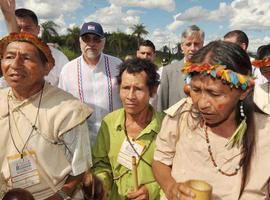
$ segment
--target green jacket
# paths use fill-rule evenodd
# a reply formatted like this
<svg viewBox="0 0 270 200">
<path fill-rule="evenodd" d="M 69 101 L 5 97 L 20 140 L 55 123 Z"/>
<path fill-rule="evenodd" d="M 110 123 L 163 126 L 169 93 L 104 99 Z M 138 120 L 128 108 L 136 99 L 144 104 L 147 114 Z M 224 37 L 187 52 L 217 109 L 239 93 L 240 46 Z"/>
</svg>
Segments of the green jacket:
<svg viewBox="0 0 270 200">
<path fill-rule="evenodd" d="M 125 115 L 124 109 L 122 108 L 107 115 L 103 120 L 97 136 L 96 143 L 93 148 L 93 172 L 102 180 L 109 192 L 109 199 L 114 200 L 118 200 L 125 199 L 125 195 L 134 188 L 133 183 L 132 171 L 117 162 L 118 155 L 122 144 L 126 136 L 124 129 Z M 145 145 L 142 156 L 145 161 L 151 165 L 153 160 L 153 156 L 155 147 L 155 139 L 161 127 L 163 117 L 162 113 L 154 112 L 151 122 L 138 136 L 135 140 L 141 142 Z M 145 185 L 148 189 L 149 195 L 149 199 L 154 200 L 160 199 L 160 188 L 158 184 L 154 179 L 151 167 L 141 159 L 137 166 L 138 179 L 139 185 Z"/>
</svg>

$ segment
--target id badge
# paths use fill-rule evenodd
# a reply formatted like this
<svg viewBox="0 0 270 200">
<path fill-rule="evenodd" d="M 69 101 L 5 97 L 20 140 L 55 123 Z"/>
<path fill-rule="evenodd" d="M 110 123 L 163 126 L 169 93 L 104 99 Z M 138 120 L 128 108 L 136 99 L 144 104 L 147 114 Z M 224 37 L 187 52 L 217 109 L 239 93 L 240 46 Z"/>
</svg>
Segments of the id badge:
<svg viewBox="0 0 270 200">
<path fill-rule="evenodd" d="M 132 170 L 132 157 L 135 156 L 137 161 L 139 160 L 139 155 L 138 157 L 137 152 L 140 156 L 142 153 L 144 148 L 144 144 L 139 142 L 140 141 L 134 141 L 130 140 L 130 144 L 127 140 L 127 138 L 125 138 L 124 142 L 123 142 L 119 152 L 117 162 L 126 167 L 131 170 Z M 135 148 L 136 152 L 134 150 Z M 131 147 L 133 146 L 133 148 Z M 132 143 L 132 146 L 131 145 Z"/>
<path fill-rule="evenodd" d="M 40 177 L 37 169 L 36 160 L 37 160 L 36 155 L 34 151 L 25 151 L 21 157 L 21 154 L 17 154 L 10 156 L 7 157 L 9 165 L 10 172 L 12 185 L 13 188 L 26 188 L 40 183 Z"/>
</svg>

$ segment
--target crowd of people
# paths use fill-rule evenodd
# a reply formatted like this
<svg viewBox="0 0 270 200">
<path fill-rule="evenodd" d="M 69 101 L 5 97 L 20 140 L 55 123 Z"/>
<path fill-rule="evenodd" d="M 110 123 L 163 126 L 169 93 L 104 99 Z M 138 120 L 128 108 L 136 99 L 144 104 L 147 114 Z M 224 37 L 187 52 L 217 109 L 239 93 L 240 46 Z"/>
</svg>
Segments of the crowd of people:
<svg viewBox="0 0 270 200">
<path fill-rule="evenodd" d="M 82 54 L 70 62 L 61 51 L 42 41 L 38 36 L 40 29 L 37 16 L 33 11 L 24 8 L 16 9 L 15 0 L 3 0 L 0 5 L 9 33 L 0 40 L 1 71 L 0 88 L 0 126 L 1 130 L 0 173 L 0 197 L 6 200 L 19 199 L 24 200 L 41 199 L 56 200 L 60 199 L 141 200 L 191 200 L 196 198 L 196 192 L 186 183 L 190 180 L 203 180 L 212 186 L 211 200 L 237 200 L 270 199 L 270 171 L 270 139 L 268 135 L 270 131 L 270 44 L 266 44 L 258 48 L 256 58 L 252 60 L 247 53 L 249 42 L 247 35 L 242 30 L 234 30 L 225 34 L 223 39 L 204 44 L 205 32 L 195 24 L 188 27 L 181 34 L 180 45 L 184 55 L 182 60 L 168 64 L 168 60 L 164 60 L 164 66 L 158 68 L 154 63 L 156 53 L 155 45 L 149 40 L 140 41 L 134 56 L 129 56 L 124 60 L 103 53 L 106 41 L 105 35 L 102 25 L 96 22 L 86 22 L 81 26 L 79 42 Z"/>
</svg>

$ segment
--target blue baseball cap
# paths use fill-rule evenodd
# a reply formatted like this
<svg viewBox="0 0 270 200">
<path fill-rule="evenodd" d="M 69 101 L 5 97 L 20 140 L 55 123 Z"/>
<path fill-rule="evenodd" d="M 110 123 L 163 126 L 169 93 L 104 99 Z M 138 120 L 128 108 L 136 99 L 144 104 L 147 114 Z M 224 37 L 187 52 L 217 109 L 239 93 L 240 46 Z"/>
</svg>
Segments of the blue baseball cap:
<svg viewBox="0 0 270 200">
<path fill-rule="evenodd" d="M 103 38 L 104 37 L 105 37 L 102 26 L 98 23 L 94 22 L 88 22 L 83 24 L 80 32 L 80 36 L 82 36 L 89 33 L 95 34 Z"/>
</svg>

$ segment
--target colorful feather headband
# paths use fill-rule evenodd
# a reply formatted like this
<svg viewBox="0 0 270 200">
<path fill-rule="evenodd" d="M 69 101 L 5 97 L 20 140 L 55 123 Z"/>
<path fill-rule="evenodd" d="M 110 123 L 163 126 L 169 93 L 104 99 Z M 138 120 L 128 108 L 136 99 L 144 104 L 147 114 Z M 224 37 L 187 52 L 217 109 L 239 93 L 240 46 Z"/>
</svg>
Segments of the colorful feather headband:
<svg viewBox="0 0 270 200">
<path fill-rule="evenodd" d="M 252 61 L 252 65 L 258 68 L 269 67 L 270 67 L 270 57 L 268 57 L 261 60 L 256 60 Z"/>
<path fill-rule="evenodd" d="M 186 63 L 184 67 L 182 68 L 182 72 L 188 76 L 193 76 L 191 75 L 195 72 L 203 74 L 212 76 L 214 78 L 218 78 L 226 82 L 232 87 L 239 88 L 239 86 L 242 90 L 246 90 L 249 87 L 253 87 L 254 85 L 254 80 L 252 77 L 243 75 L 239 73 L 237 73 L 229 69 L 226 69 L 226 66 L 220 65 L 211 65 L 207 63 L 201 64 Z"/>
<path fill-rule="evenodd" d="M 47 44 L 45 43 L 40 39 L 36 36 L 30 33 L 23 32 L 17 33 L 13 32 L 15 33 L 11 33 L 0 40 L 0 51 L 1 59 L 3 56 L 3 51 L 6 46 L 10 43 L 16 41 L 24 41 L 29 42 L 32 44 L 42 52 L 45 56 L 49 63 L 53 66 L 55 65 L 55 61 L 51 53 L 51 51 Z"/>
</svg>

